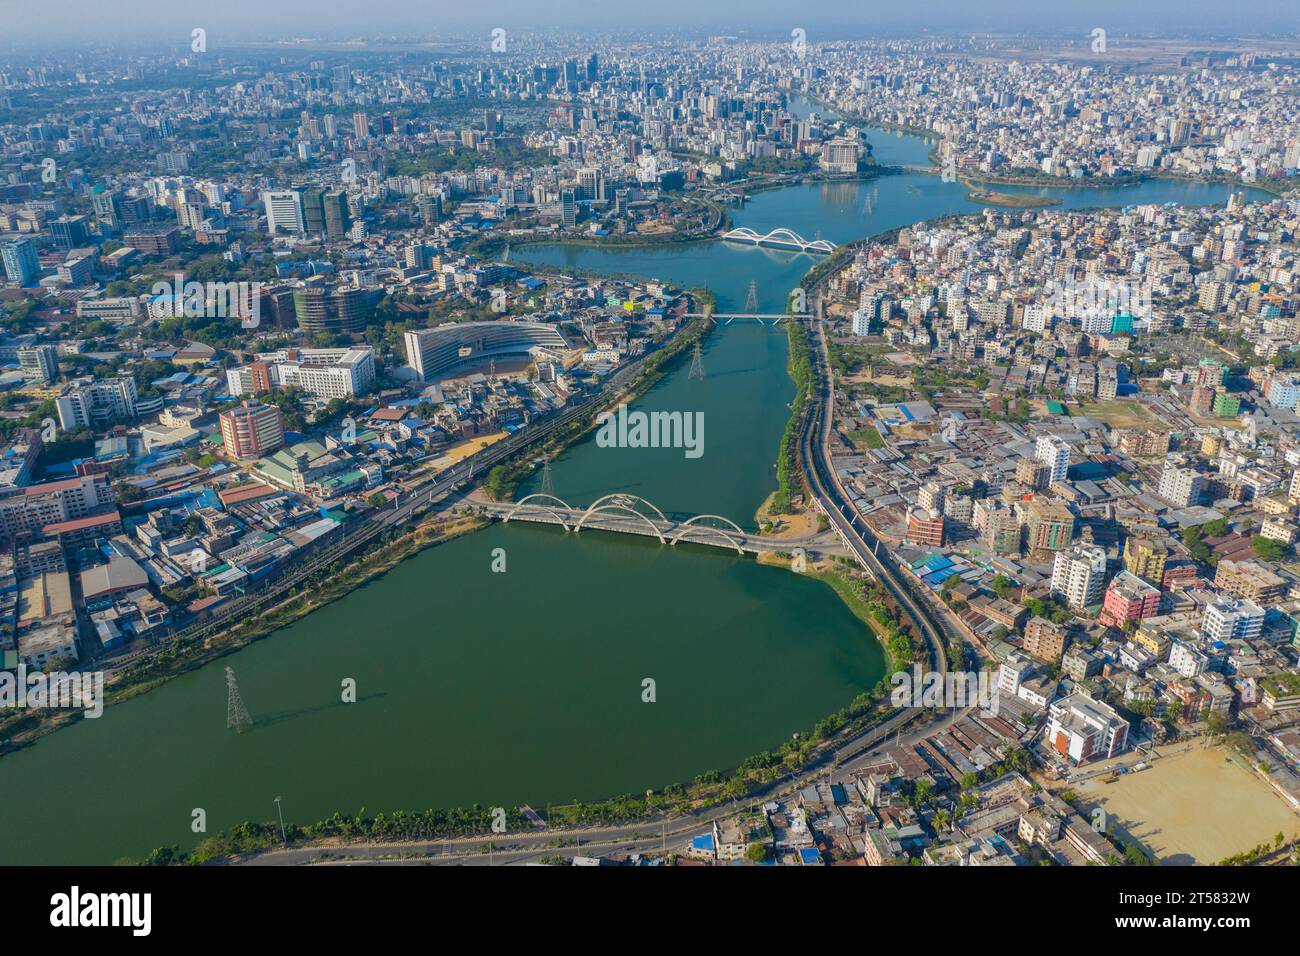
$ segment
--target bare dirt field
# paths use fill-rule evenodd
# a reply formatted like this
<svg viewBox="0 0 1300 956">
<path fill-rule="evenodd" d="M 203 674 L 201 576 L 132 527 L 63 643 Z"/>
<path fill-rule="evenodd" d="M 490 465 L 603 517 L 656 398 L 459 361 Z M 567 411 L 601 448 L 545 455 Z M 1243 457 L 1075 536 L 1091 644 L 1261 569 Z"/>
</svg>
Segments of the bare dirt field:
<svg viewBox="0 0 1300 956">
<path fill-rule="evenodd" d="M 1300 831 L 1300 820 L 1265 783 L 1220 747 L 1193 748 L 1160 758 L 1146 770 L 1121 776 L 1115 783 L 1106 783 L 1102 776 L 1074 785 L 1090 819 L 1093 808 L 1100 806 L 1110 818 L 1111 826 L 1139 841 L 1165 865 L 1213 864 L 1227 857 L 1272 840 L 1279 831 L 1289 839 Z"/>
</svg>

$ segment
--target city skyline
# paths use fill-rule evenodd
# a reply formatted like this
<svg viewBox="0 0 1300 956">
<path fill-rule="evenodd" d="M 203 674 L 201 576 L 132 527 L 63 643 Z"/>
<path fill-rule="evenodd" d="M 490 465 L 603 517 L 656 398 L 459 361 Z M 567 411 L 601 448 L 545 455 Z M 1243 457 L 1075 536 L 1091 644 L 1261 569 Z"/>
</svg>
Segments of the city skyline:
<svg viewBox="0 0 1300 956">
<path fill-rule="evenodd" d="M 855 7 L 853 13 L 816 7 L 795 9 L 774 0 L 754 0 L 729 10 L 672 0 L 649 7 L 637 0 L 618 0 L 602 6 L 599 19 L 593 21 L 590 5 L 564 0 L 541 7 L 533 3 L 505 2 L 478 4 L 471 10 L 450 1 L 386 0 L 341 9 L 309 0 L 290 0 L 270 6 L 250 0 L 233 0 L 216 6 L 203 0 L 128 0 L 111 6 L 89 0 L 56 0 L 40 7 L 12 2 L 0 6 L 8 35 L 15 41 L 60 43 L 67 37 L 128 36 L 169 46 L 163 31 L 200 27 L 238 40 L 310 37 L 379 37 L 394 31 L 408 37 L 464 36 L 497 28 L 544 32 L 579 29 L 596 33 L 646 29 L 690 36 L 729 34 L 764 40 L 780 40 L 797 26 L 810 31 L 810 42 L 930 33 L 947 36 L 972 32 L 1051 33 L 1105 28 L 1115 32 L 1171 36 L 1268 34 L 1300 28 L 1300 9 L 1284 0 L 1244 0 L 1227 11 L 1219 4 L 1163 0 L 1137 5 L 1116 0 L 1097 0 L 1086 5 L 1054 3 L 1027 8 L 1010 0 L 979 4 L 977 11 L 962 0 L 940 0 L 907 10 L 875 0 Z"/>
</svg>

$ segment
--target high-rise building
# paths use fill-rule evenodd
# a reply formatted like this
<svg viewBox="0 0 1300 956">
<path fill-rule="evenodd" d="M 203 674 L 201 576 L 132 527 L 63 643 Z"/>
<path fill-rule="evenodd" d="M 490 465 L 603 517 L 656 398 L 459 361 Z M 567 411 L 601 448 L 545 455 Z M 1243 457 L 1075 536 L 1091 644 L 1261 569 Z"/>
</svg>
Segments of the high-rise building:
<svg viewBox="0 0 1300 956">
<path fill-rule="evenodd" d="M 304 233 L 305 226 L 301 193 L 295 190 L 269 190 L 263 193 L 263 199 L 266 211 L 268 232 L 272 234 L 283 233 Z"/>
<path fill-rule="evenodd" d="M 1104 596 L 1100 622 L 1105 625 L 1120 628 L 1132 622 L 1156 615 L 1159 611 L 1161 593 L 1159 589 L 1126 571 L 1121 571 L 1111 582 Z"/>
<path fill-rule="evenodd" d="M 601 202 L 606 200 L 604 172 L 598 168 L 584 168 L 579 170 L 578 175 L 579 194 L 582 199 Z"/>
<path fill-rule="evenodd" d="M 1218 587 L 1240 598 L 1249 600 L 1260 605 L 1271 604 L 1281 600 L 1287 588 L 1287 581 L 1260 561 L 1223 559 L 1218 562 L 1214 581 Z"/>
<path fill-rule="evenodd" d="M 54 345 L 42 344 L 16 350 L 21 373 L 25 380 L 47 382 L 53 381 L 58 375 L 58 350 Z"/>
<path fill-rule="evenodd" d="M 117 193 L 108 190 L 102 185 L 97 185 L 92 192 L 92 204 L 95 217 L 102 228 L 113 230 L 119 229 L 122 224 L 122 214 Z"/>
<path fill-rule="evenodd" d="M 303 221 L 303 231 L 309 235 L 322 236 L 332 239 L 341 239 L 346 237 L 350 224 L 347 197 L 344 191 L 331 191 L 318 187 L 301 190 L 301 205 Z"/>
<path fill-rule="evenodd" d="M 1021 521 L 1013 510 L 1003 506 L 989 507 L 986 502 L 981 501 L 976 505 L 975 518 L 977 524 L 983 523 L 982 533 L 984 543 L 995 552 L 1001 554 L 1018 554 L 1021 549 Z"/>
<path fill-rule="evenodd" d="M 1246 640 L 1257 638 L 1261 633 L 1265 617 L 1265 611 L 1251 600 L 1235 600 L 1229 599 L 1212 602 L 1206 605 L 1202 620 L 1202 628 L 1207 638 L 1213 641 Z"/>
<path fill-rule="evenodd" d="M 1129 537 L 1125 543 L 1123 555 L 1125 569 L 1150 583 L 1159 585 L 1162 580 L 1169 550 L 1161 545 L 1148 539 Z"/>
<path fill-rule="evenodd" d="M 1057 437 L 1049 435 L 1043 435 L 1038 438 L 1035 447 L 1035 458 L 1050 469 L 1049 484 L 1065 481 L 1068 473 L 1070 454 L 1070 445 Z"/>
<path fill-rule="evenodd" d="M 1048 746 L 1077 764 L 1096 758 L 1111 758 L 1126 749 L 1129 723 L 1107 704 L 1096 700 L 1081 691 L 1076 692 L 1052 703 L 1049 708 L 1049 718 L 1044 734 Z"/>
<path fill-rule="evenodd" d="M 945 497 L 945 489 L 943 485 L 933 481 L 928 481 L 921 486 L 918 491 L 917 504 L 920 508 L 926 511 L 942 511 Z"/>
<path fill-rule="evenodd" d="M 1162 470 L 1156 494 L 1164 500 L 1179 507 L 1188 507 L 1199 503 L 1204 493 L 1205 483 L 1204 477 L 1190 468 L 1182 467 L 1169 462 Z"/>
<path fill-rule="evenodd" d="M 49 224 L 55 246 L 63 250 L 68 250 L 85 246 L 89 239 L 89 226 L 87 217 L 82 215 L 60 216 Z"/>
<path fill-rule="evenodd" d="M 313 283 L 294 290 L 293 297 L 295 314 L 299 327 L 305 332 L 355 333 L 364 330 L 369 310 L 368 296 L 365 289 L 350 287 L 329 287 L 319 283 Z"/>
<path fill-rule="evenodd" d="M 61 428 L 65 431 L 75 431 L 88 428 L 102 428 L 113 422 L 129 421 L 137 416 L 138 393 L 133 378 L 127 374 L 119 377 L 79 384 L 55 400 Z"/>
<path fill-rule="evenodd" d="M 1076 545 L 1068 551 L 1059 551 L 1055 556 L 1050 586 L 1053 593 L 1060 594 L 1071 607 L 1082 610 L 1096 604 L 1101 597 L 1106 565 L 1105 551 L 1099 547 L 1084 545 Z"/>
<path fill-rule="evenodd" d="M 284 444 L 284 433 L 281 412 L 277 406 L 246 402 L 220 414 L 221 433 L 226 454 L 240 460 L 261 458 L 279 449 Z"/>
<path fill-rule="evenodd" d="M 308 395 L 324 398 L 348 398 L 363 394 L 371 388 L 375 379 L 373 350 L 368 347 L 318 349 L 284 349 L 276 352 L 259 354 L 256 361 L 248 365 L 227 370 L 227 384 L 230 394 L 237 397 L 262 394 L 276 388 L 298 388 Z"/>
<path fill-rule="evenodd" d="M 1045 464 L 1036 458 L 1021 458 L 1017 463 L 1015 474 L 1016 481 L 1034 490 L 1044 490 L 1050 485 L 1052 470 L 1050 466 Z"/>
<path fill-rule="evenodd" d="M 41 269 L 36 245 L 31 239 L 20 239 L 15 241 L 5 242 L 0 248 L 7 281 L 13 285 L 22 286 L 32 285 L 40 276 Z"/>
<path fill-rule="evenodd" d="M 1023 641 L 1024 650 L 1038 659 L 1053 662 L 1059 662 L 1063 654 L 1068 634 L 1065 628 L 1039 617 L 1034 617 L 1025 625 Z"/>
<path fill-rule="evenodd" d="M 1058 500 L 1045 499 L 1040 497 L 1031 502 L 1027 510 L 1026 518 L 1028 546 L 1031 551 L 1063 551 L 1070 547 L 1073 540 L 1074 528 L 1074 515 L 1067 505 Z"/>
</svg>

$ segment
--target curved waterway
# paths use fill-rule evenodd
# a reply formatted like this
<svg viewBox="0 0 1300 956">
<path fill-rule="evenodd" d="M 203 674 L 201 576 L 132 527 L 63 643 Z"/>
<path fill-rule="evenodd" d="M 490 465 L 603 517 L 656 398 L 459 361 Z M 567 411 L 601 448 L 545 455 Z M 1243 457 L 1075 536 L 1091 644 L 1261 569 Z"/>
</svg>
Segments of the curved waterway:
<svg viewBox="0 0 1300 956">
<path fill-rule="evenodd" d="M 304 822 L 342 812 L 373 812 L 465 804 L 542 806 L 666 786 L 768 749 L 840 707 L 884 676 L 882 651 L 829 588 L 815 581 L 715 550 L 525 525 L 497 526 L 412 557 L 384 576 L 269 638 L 0 760 L 0 863 L 107 863 L 164 845 L 193 846 L 192 812 L 202 807 L 210 834 L 246 819 L 273 820 L 277 795 L 289 820 Z M 681 449 L 610 449 L 586 440 L 567 451 L 552 468 L 558 496 L 578 506 L 614 490 L 639 494 L 665 511 L 720 514 L 752 528 L 754 512 L 775 486 L 773 464 L 793 393 L 782 329 L 738 322 L 719 326 L 703 347 L 704 381 L 692 380 L 682 364 L 637 402 L 635 409 L 704 412 L 704 454 L 688 460 Z M 714 242 L 643 250 L 529 245 L 515 256 L 542 265 L 634 274 L 712 290 L 722 311 L 745 311 L 752 281 L 760 311 L 778 312 L 814 256 Z M 962 186 L 921 174 L 863 182 L 803 185 L 757 195 L 733 218 L 760 232 L 779 226 L 839 243 L 935 216 L 976 211 Z M 1222 203 L 1229 188 L 1160 182 L 1122 189 L 1057 191 L 1070 207 L 1158 202 Z M 233 666 L 256 726 L 242 735 L 226 730 L 225 665 Z M 870 133 L 882 161 L 919 162 L 928 148 L 922 140 L 881 130 Z M 356 679 L 359 702 L 341 704 L 341 681 Z M 507 572 L 490 571 L 494 548 L 506 549 Z M 656 703 L 640 700 L 645 677 L 656 680 Z"/>
</svg>

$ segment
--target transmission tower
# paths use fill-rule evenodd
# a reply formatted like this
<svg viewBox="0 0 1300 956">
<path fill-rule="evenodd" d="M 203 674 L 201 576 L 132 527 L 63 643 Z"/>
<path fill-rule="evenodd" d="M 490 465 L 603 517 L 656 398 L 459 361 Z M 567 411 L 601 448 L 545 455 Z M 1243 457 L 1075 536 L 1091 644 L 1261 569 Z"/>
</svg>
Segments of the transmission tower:
<svg viewBox="0 0 1300 956">
<path fill-rule="evenodd" d="M 555 489 L 549 459 L 544 459 L 541 480 L 540 493 L 555 497 Z"/>
<path fill-rule="evenodd" d="M 509 261 L 510 249 L 510 244 L 507 242 L 504 247 L 504 249 L 501 258 L 501 262 L 505 263 Z"/>
<path fill-rule="evenodd" d="M 751 279 L 749 283 L 745 308 L 745 313 L 757 313 L 759 305 L 756 284 L 756 280 Z"/>
<path fill-rule="evenodd" d="M 253 720 L 241 696 L 233 669 L 227 665 L 225 669 L 226 682 L 228 693 L 228 704 L 227 727 L 242 733 L 243 730 L 253 726 Z"/>
<path fill-rule="evenodd" d="M 688 376 L 688 380 L 704 380 L 705 376 L 704 368 L 702 360 L 702 349 L 701 345 L 698 341 L 694 344 L 693 351 L 692 361 Z"/>
</svg>

